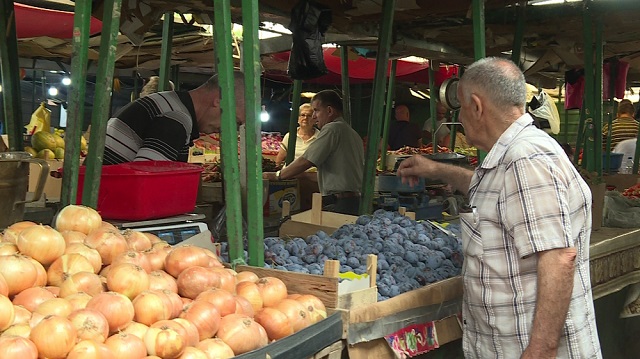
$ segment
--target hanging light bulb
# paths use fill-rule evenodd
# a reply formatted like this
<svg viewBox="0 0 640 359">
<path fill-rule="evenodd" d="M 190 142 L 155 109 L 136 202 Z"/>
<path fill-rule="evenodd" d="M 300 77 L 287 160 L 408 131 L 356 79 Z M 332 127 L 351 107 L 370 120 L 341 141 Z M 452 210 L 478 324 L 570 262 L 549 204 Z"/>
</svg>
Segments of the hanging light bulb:
<svg viewBox="0 0 640 359">
<path fill-rule="evenodd" d="M 50 87 L 48 91 L 48 94 L 51 96 L 57 96 L 58 94 L 58 89 L 55 87 Z"/>
<path fill-rule="evenodd" d="M 68 77 L 66 76 L 62 78 L 61 83 L 65 86 L 69 86 L 71 83 L 71 79 Z"/>
<path fill-rule="evenodd" d="M 261 123 L 262 122 L 268 122 L 270 118 L 270 116 L 268 112 L 266 110 L 266 105 L 262 105 L 262 110 L 260 116 Z"/>
<path fill-rule="evenodd" d="M 0 92 L 2 92 L 2 85 L 0 85 Z"/>
</svg>

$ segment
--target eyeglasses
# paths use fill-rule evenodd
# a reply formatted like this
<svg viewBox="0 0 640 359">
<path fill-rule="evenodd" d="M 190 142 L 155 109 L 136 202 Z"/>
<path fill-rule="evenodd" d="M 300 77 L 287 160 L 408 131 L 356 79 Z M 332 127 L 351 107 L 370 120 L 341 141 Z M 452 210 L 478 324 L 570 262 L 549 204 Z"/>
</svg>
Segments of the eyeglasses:
<svg viewBox="0 0 640 359">
<path fill-rule="evenodd" d="M 299 114 L 299 118 L 300 117 L 312 118 L 313 116 L 313 114 Z"/>
</svg>

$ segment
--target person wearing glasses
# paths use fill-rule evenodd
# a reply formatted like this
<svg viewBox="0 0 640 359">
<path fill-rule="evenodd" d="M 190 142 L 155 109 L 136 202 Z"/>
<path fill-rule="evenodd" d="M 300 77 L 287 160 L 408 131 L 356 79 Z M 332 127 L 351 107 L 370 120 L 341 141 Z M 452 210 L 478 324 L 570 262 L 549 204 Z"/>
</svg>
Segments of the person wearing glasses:
<svg viewBox="0 0 640 359">
<path fill-rule="evenodd" d="M 317 121 L 320 133 L 304 153 L 285 168 L 277 172 L 265 172 L 262 177 L 271 180 L 281 180 L 294 178 L 313 166 L 317 166 L 319 190 L 323 196 L 323 210 L 354 215 L 358 213 L 364 166 L 364 149 L 361 137 L 343 118 L 342 100 L 336 92 L 331 90 L 319 91 L 310 101 L 313 109 L 313 121 Z"/>
<path fill-rule="evenodd" d="M 296 132 L 297 138 L 295 146 L 294 156 L 293 160 L 294 160 L 303 155 L 309 146 L 317 137 L 320 131 L 314 127 L 315 123 L 313 119 L 313 109 L 311 104 L 306 103 L 299 106 L 299 111 L 298 122 L 299 126 Z M 289 143 L 289 132 L 283 138 L 280 148 L 275 161 L 277 166 L 283 165 L 288 153 L 287 147 Z"/>
</svg>

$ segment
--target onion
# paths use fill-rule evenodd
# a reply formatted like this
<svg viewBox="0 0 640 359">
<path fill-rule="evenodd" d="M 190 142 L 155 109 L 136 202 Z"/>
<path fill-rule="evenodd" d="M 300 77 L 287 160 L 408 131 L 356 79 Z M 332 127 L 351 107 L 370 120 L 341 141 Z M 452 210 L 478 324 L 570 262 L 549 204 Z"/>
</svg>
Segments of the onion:
<svg viewBox="0 0 640 359">
<path fill-rule="evenodd" d="M 128 244 L 122 235 L 116 230 L 111 230 L 102 228 L 98 228 L 90 232 L 85 240 L 85 244 L 91 248 L 95 249 L 99 252 L 102 259 L 102 263 L 106 265 L 110 264 L 116 256 L 127 251 L 128 249 Z"/>
<path fill-rule="evenodd" d="M 151 290 L 168 290 L 178 294 L 178 287 L 175 279 L 169 274 L 162 270 L 156 270 L 149 273 L 149 283 L 150 281 L 149 288 Z"/>
<path fill-rule="evenodd" d="M 108 321 L 110 333 L 116 332 L 126 326 L 133 320 L 134 314 L 134 310 L 132 302 L 124 295 L 114 292 L 105 292 L 95 295 L 87 304 L 87 308 L 97 310 L 103 314 Z"/>
<path fill-rule="evenodd" d="M 33 287 L 24 290 L 15 296 L 13 300 L 13 304 L 22 306 L 31 312 L 35 311 L 39 304 L 56 297 L 51 292 L 46 289 L 42 287 Z"/>
<path fill-rule="evenodd" d="M 116 357 L 110 348 L 103 343 L 90 340 L 82 340 L 75 345 L 68 354 L 67 359 L 116 359 Z"/>
<path fill-rule="evenodd" d="M 217 333 L 217 337 L 223 340 L 233 351 L 237 355 L 242 354 L 268 345 L 268 338 L 265 330 L 250 317 L 238 314 L 231 314 L 222 318 L 220 324 L 220 328 Z"/>
<path fill-rule="evenodd" d="M 168 254 L 172 249 L 172 247 L 164 242 L 158 244 L 158 246 L 154 246 L 150 249 L 144 252 L 148 260 L 150 267 L 151 271 L 163 270 L 164 266 L 165 260 Z"/>
<path fill-rule="evenodd" d="M 81 272 L 93 272 L 94 268 L 87 258 L 80 254 L 74 253 L 64 254 L 54 261 L 47 270 L 48 284 L 54 286 L 60 286 L 67 278 L 76 273 Z"/>
<path fill-rule="evenodd" d="M 39 313 L 33 312 L 30 321 L 29 319 L 29 324 L 32 329 L 37 325 L 44 319 L 44 315 L 43 315 Z"/>
<path fill-rule="evenodd" d="M 221 289 L 216 288 L 212 288 L 203 292 L 197 296 L 195 300 L 203 300 L 213 304 L 218 310 L 221 316 L 224 317 L 230 314 L 235 313 L 236 308 L 236 304 L 235 297 L 230 293 Z"/>
<path fill-rule="evenodd" d="M 53 315 L 46 317 L 31 330 L 30 339 L 34 343 L 38 350 L 38 356 L 52 359 L 65 358 L 76 343 L 77 336 L 76 331 L 71 322 L 66 318 Z"/>
<path fill-rule="evenodd" d="M 234 275 L 225 268 L 210 268 L 209 270 L 214 273 L 219 275 L 220 279 L 220 284 L 218 288 L 225 290 L 233 294 L 236 292 L 236 280 Z"/>
<path fill-rule="evenodd" d="M 44 315 L 45 317 L 53 315 L 65 318 L 73 311 L 73 307 L 66 299 L 62 298 L 52 298 L 40 304 L 33 313 L 38 313 Z"/>
<path fill-rule="evenodd" d="M 119 231 L 117 227 L 110 223 L 105 221 L 102 221 L 100 227 L 100 228 L 113 231 Z"/>
<path fill-rule="evenodd" d="M 215 253 L 210 250 L 205 248 L 201 248 L 202 250 L 209 258 L 208 266 L 214 268 L 224 268 L 218 257 Z"/>
<path fill-rule="evenodd" d="M 173 248 L 166 257 L 164 267 L 165 271 L 174 277 L 177 278 L 182 271 L 193 266 L 208 267 L 211 258 L 206 253 L 203 248 L 186 245 Z"/>
<path fill-rule="evenodd" d="M 70 303 L 73 311 L 75 311 L 85 309 L 88 303 L 92 298 L 93 297 L 88 294 L 83 292 L 79 292 L 70 295 L 64 298 L 66 300 Z"/>
<path fill-rule="evenodd" d="M 295 293 L 293 294 L 288 294 L 287 299 L 292 299 L 296 300 L 302 296 L 303 295 Z"/>
<path fill-rule="evenodd" d="M 209 359 L 209 357 L 203 350 L 193 347 L 186 347 L 179 359 Z"/>
<path fill-rule="evenodd" d="M 249 281 L 245 281 L 237 283 L 235 290 L 238 296 L 242 297 L 248 300 L 252 307 L 255 313 L 259 311 L 263 308 L 263 300 L 259 289 L 257 284 L 253 282 Z"/>
<path fill-rule="evenodd" d="M 255 313 L 255 311 L 251 304 L 246 298 L 239 296 L 234 296 L 234 297 L 236 301 L 236 308 L 235 313 L 238 314 L 243 314 L 253 318 Z"/>
<path fill-rule="evenodd" d="M 72 244 L 77 243 L 82 243 L 83 245 L 85 238 L 86 240 L 86 234 L 78 231 L 69 230 L 65 230 L 60 232 L 64 239 L 67 247 Z"/>
<path fill-rule="evenodd" d="M 181 297 L 176 293 L 166 290 L 160 291 L 165 294 L 169 299 L 171 303 L 172 311 L 172 318 L 178 317 L 182 311 L 184 306 Z"/>
<path fill-rule="evenodd" d="M 7 282 L 2 274 L 0 274 L 0 295 L 8 296 L 8 287 Z"/>
<path fill-rule="evenodd" d="M 269 340 L 271 341 L 283 338 L 294 333 L 293 327 L 290 322 L 288 317 L 282 312 L 274 308 L 264 308 L 254 316 L 255 321 L 261 325 L 266 331 Z"/>
<path fill-rule="evenodd" d="M 12 243 L 16 244 L 19 234 L 25 229 L 32 226 L 37 225 L 36 223 L 29 221 L 21 221 L 15 223 L 8 227 L 3 233 L 3 241 Z"/>
<path fill-rule="evenodd" d="M 151 291 L 142 291 L 132 302 L 134 309 L 134 321 L 135 321 L 149 326 L 158 321 L 172 318 L 172 309 L 170 300 L 164 293 Z"/>
<path fill-rule="evenodd" d="M 199 333 L 198 329 L 195 324 L 185 319 L 181 318 L 175 318 L 170 321 L 176 322 L 181 325 L 185 330 L 186 334 L 185 338 L 187 339 L 187 346 L 195 347 L 200 340 L 199 337 Z"/>
<path fill-rule="evenodd" d="M 0 336 L 4 337 L 5 336 L 16 336 L 29 339 L 30 334 L 32 329 L 30 325 L 27 323 L 28 324 L 22 323 L 24 324 L 15 324 L 6 329 Z"/>
<path fill-rule="evenodd" d="M 0 273 L 6 281 L 8 289 L 8 295 L 12 296 L 24 290 L 33 286 L 36 282 L 37 276 L 37 272 L 36 268 L 28 257 L 20 254 L 16 254 L 12 255 L 8 255 L 0 256 Z"/>
<path fill-rule="evenodd" d="M 93 273 L 99 273 L 102 267 L 102 259 L 99 252 L 95 249 L 88 246 L 83 243 L 71 243 L 65 250 L 65 254 L 77 253 L 83 256 L 92 264 L 93 268 Z"/>
<path fill-rule="evenodd" d="M 49 291 L 57 297 L 59 296 L 60 288 L 56 286 L 45 286 L 44 288 Z"/>
<path fill-rule="evenodd" d="M 176 281 L 179 295 L 188 298 L 195 299 L 199 294 L 208 289 L 214 287 L 219 287 L 221 282 L 221 276 L 217 273 L 213 272 L 213 270 L 199 266 L 192 266 L 182 271 L 178 276 Z"/>
<path fill-rule="evenodd" d="M 141 341 L 146 333 L 146 332 L 149 328 L 148 326 L 138 322 L 133 321 L 123 329 L 119 332 L 124 333 L 125 333 L 133 335 L 141 339 Z"/>
<path fill-rule="evenodd" d="M 32 263 L 36 270 L 37 275 L 36 276 L 36 281 L 33 286 L 46 286 L 48 278 L 47 273 L 44 267 L 41 263 L 30 257 L 27 257 L 31 263 Z"/>
<path fill-rule="evenodd" d="M 14 315 L 13 325 L 20 324 L 27 324 L 27 326 L 32 315 L 32 312 L 28 310 L 24 307 L 20 305 L 15 305 L 14 303 L 14 311 L 15 317 Z"/>
<path fill-rule="evenodd" d="M 8 328 L 13 324 L 15 317 L 15 312 L 13 303 L 4 295 L 0 295 L 0 331 L 4 330 Z"/>
<path fill-rule="evenodd" d="M 236 274 L 235 279 L 236 277 L 236 283 L 239 283 L 245 281 L 256 282 L 260 279 L 259 278 L 256 274 L 250 271 L 244 271 Z"/>
<path fill-rule="evenodd" d="M 215 306 L 209 302 L 196 300 L 186 306 L 185 307 L 180 315 L 180 318 L 186 319 L 194 324 L 198 331 L 200 340 L 202 340 L 213 337 L 218 330 L 221 317 L 219 312 Z"/>
<path fill-rule="evenodd" d="M 122 253 L 115 257 L 111 264 L 113 265 L 123 263 L 128 263 L 133 264 L 139 266 L 145 270 L 145 272 L 150 273 L 150 265 L 147 256 L 142 252 L 130 250 Z"/>
<path fill-rule="evenodd" d="M 326 308 L 323 302 L 317 297 L 313 295 L 309 294 L 298 296 L 295 300 L 301 303 L 305 308 L 309 314 L 310 319 L 312 324 L 320 321 L 327 318 L 327 313 Z"/>
<path fill-rule="evenodd" d="M 8 255 L 18 253 L 18 248 L 16 244 L 15 243 L 7 242 L 0 242 L 0 255 Z"/>
<path fill-rule="evenodd" d="M 157 243 L 165 243 L 167 242 L 162 240 L 162 239 L 155 235 L 151 233 L 147 232 L 142 232 L 149 240 L 152 245 L 152 246 Z"/>
<path fill-rule="evenodd" d="M 144 342 L 147 349 L 147 353 L 150 355 L 156 355 L 164 359 L 178 358 L 182 353 L 186 347 L 186 340 L 175 330 L 168 327 L 162 328 L 150 328 L 145 335 Z"/>
<path fill-rule="evenodd" d="M 295 333 L 307 327 L 312 324 L 309 314 L 304 306 L 299 302 L 295 300 L 291 299 L 282 299 L 274 308 L 282 312 L 288 317 L 291 324 Z"/>
<path fill-rule="evenodd" d="M 129 229 L 127 229 L 122 233 L 128 244 L 130 249 L 136 251 L 144 251 L 150 249 L 152 245 L 150 238 L 141 232 Z"/>
<path fill-rule="evenodd" d="M 201 341 L 196 347 L 201 350 L 207 354 L 208 358 L 225 359 L 233 358 L 235 355 L 231 347 L 222 340 L 218 338 L 213 338 L 211 339 L 206 339 Z"/>
<path fill-rule="evenodd" d="M 65 247 L 64 239 L 61 234 L 49 226 L 37 225 L 29 227 L 21 232 L 18 237 L 17 245 L 21 253 L 31 257 L 45 266 L 50 264 L 64 253 Z"/>
<path fill-rule="evenodd" d="M 59 212 L 55 219 L 55 228 L 60 232 L 68 230 L 78 231 L 87 234 L 93 230 L 99 228 L 102 224 L 102 219 L 98 212 L 92 208 L 80 205 L 68 205 Z"/>
<path fill-rule="evenodd" d="M 98 294 L 104 291 L 100 276 L 90 271 L 81 271 L 73 274 L 63 281 L 60 287 L 59 297 L 65 298 L 76 293 L 83 292 L 91 296 Z"/>
<path fill-rule="evenodd" d="M 193 302 L 194 300 L 189 298 L 181 297 L 180 298 L 182 302 L 182 306 L 183 308 L 187 305 Z"/>
<path fill-rule="evenodd" d="M 107 286 L 109 290 L 123 294 L 130 299 L 132 299 L 142 292 L 149 289 L 149 277 L 146 271 L 142 267 L 128 263 L 122 263 L 118 264 L 113 264 L 107 276 Z"/>
<path fill-rule="evenodd" d="M 260 292 L 260 294 L 263 300 L 263 307 L 272 307 L 278 304 L 279 302 L 287 297 L 287 289 L 285 284 L 280 279 L 273 277 L 263 277 L 256 283 Z"/>
<path fill-rule="evenodd" d="M 111 350 L 117 359 L 136 359 L 145 357 L 147 354 L 147 350 L 143 341 L 135 335 L 124 333 L 118 333 L 108 337 L 105 343 Z"/>
<path fill-rule="evenodd" d="M 157 322 L 150 326 L 150 329 L 154 328 L 165 329 L 169 328 L 175 330 L 183 339 L 185 343 L 185 346 L 195 346 L 199 341 L 199 335 L 196 327 L 192 325 L 185 326 L 184 322 L 189 322 L 184 319 L 176 318 L 171 320 L 161 320 Z M 180 321 L 175 320 L 179 319 Z"/>
<path fill-rule="evenodd" d="M 0 339 L 0 358 L 7 359 L 36 359 L 38 356 L 38 350 L 35 344 L 29 339 L 16 336 L 2 336 Z"/>
<path fill-rule="evenodd" d="M 109 336 L 109 324 L 103 314 L 93 309 L 81 309 L 71 313 L 68 318 L 76 330 L 77 334 L 78 340 L 92 340 L 102 344 Z"/>
</svg>

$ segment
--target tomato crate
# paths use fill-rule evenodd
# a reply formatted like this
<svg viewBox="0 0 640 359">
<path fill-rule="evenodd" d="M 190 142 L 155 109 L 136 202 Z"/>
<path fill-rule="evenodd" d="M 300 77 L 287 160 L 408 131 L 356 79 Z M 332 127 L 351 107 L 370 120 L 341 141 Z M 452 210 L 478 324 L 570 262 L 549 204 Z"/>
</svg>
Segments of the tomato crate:
<svg viewBox="0 0 640 359">
<path fill-rule="evenodd" d="M 112 165 L 106 165 L 102 167 L 98 196 L 97 209 L 103 218 L 118 220 L 142 220 L 163 218 L 193 211 L 195 207 L 202 167 L 198 165 L 168 161 L 138 161 Z M 86 167 L 82 166 L 79 174 L 77 198 L 79 204 L 82 198 Z"/>
</svg>

